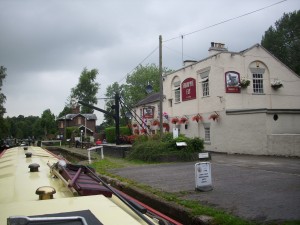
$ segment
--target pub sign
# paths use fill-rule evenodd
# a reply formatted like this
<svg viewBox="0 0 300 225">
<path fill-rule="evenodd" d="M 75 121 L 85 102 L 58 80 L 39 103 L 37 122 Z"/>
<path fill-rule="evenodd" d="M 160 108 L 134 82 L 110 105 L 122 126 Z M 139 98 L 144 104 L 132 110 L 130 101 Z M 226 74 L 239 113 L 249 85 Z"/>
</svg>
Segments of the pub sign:
<svg viewBox="0 0 300 225">
<path fill-rule="evenodd" d="M 184 80 L 181 85 L 182 95 L 182 101 L 186 101 L 194 99 L 196 99 L 196 80 L 193 78 L 188 78 Z"/>
</svg>

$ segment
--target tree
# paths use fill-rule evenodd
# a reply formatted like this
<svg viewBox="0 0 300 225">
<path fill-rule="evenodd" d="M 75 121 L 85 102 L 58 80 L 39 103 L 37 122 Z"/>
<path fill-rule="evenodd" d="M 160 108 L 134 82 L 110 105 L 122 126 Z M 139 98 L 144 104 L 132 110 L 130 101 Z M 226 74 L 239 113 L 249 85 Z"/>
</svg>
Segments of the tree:
<svg viewBox="0 0 300 225">
<path fill-rule="evenodd" d="M 3 81 L 7 75 L 6 72 L 6 68 L 2 66 L 0 66 L 0 118 L 3 118 L 4 113 L 6 113 L 6 110 L 3 105 L 4 104 L 6 100 L 6 96 L 2 93 L 2 89 Z"/>
<path fill-rule="evenodd" d="M 45 139 L 50 134 L 54 134 L 56 132 L 57 128 L 56 121 L 55 123 L 55 118 L 54 114 L 52 114 L 50 109 L 48 109 L 44 111 L 41 117 L 41 125 L 44 131 Z"/>
<path fill-rule="evenodd" d="M 115 104 L 115 94 L 118 92 L 120 96 L 123 96 L 124 94 L 124 85 L 120 85 L 116 82 L 107 87 L 105 96 L 106 98 L 105 102 L 106 108 L 105 110 L 111 113 L 111 114 L 115 114 L 114 107 L 113 107 Z M 103 125 L 105 126 L 105 127 L 114 125 L 114 119 L 112 116 L 105 114 L 104 115 L 104 119 L 105 121 Z M 122 119 L 120 121 L 121 125 L 122 123 Z M 122 114 L 120 114 L 121 116 L 122 117 Z"/>
<path fill-rule="evenodd" d="M 71 89 L 71 98 L 75 98 L 84 102 L 88 104 L 94 105 L 98 103 L 96 95 L 100 86 L 100 84 L 96 82 L 98 71 L 97 69 L 93 69 L 89 71 L 85 68 L 84 68 L 80 76 L 77 86 Z M 83 113 L 93 113 L 94 110 L 88 107 L 84 106 L 82 106 L 81 111 Z"/>
<path fill-rule="evenodd" d="M 261 45 L 269 51 L 275 56 L 292 69 L 295 73 L 300 74 L 300 14 L 300 10 L 289 13 L 288 14 L 284 13 L 282 18 L 275 22 L 275 27 L 272 26 L 267 30 L 262 38 Z"/>
<path fill-rule="evenodd" d="M 59 113 L 58 118 L 62 117 L 68 114 L 71 114 L 72 112 L 72 108 L 69 106 L 65 105 L 65 106 L 62 112 Z"/>
<path fill-rule="evenodd" d="M 145 66 L 139 65 L 132 74 L 128 75 L 126 80 L 126 84 L 124 88 L 125 89 L 124 94 L 124 99 L 126 104 L 131 107 L 139 101 L 146 97 L 147 96 L 146 87 L 147 85 L 151 85 L 153 89 L 153 92 L 159 92 L 159 85 L 160 79 L 159 68 L 155 64 L 151 64 Z M 163 68 L 163 73 L 171 72 L 171 70 L 166 68 Z"/>
</svg>

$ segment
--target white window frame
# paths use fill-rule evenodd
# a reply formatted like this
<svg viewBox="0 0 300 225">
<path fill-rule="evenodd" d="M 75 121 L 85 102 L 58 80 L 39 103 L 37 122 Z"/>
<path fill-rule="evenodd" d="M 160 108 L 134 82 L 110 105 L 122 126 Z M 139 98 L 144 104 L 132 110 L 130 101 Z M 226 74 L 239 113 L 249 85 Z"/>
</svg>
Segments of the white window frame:
<svg viewBox="0 0 300 225">
<path fill-rule="evenodd" d="M 175 103 L 179 103 L 180 101 L 181 96 L 180 95 L 180 87 L 178 87 L 174 89 L 174 101 Z"/>
<path fill-rule="evenodd" d="M 211 132 L 209 131 L 211 131 L 210 128 L 211 127 L 204 127 L 204 142 L 209 143 L 211 142 Z"/>
<path fill-rule="evenodd" d="M 181 90 L 180 88 L 181 82 L 179 81 L 175 81 L 177 82 L 173 82 L 174 99 L 174 103 L 180 103 L 181 97 L 181 92 L 180 94 Z"/>
<path fill-rule="evenodd" d="M 253 73 L 252 75 L 253 81 L 252 79 L 253 87 L 253 92 L 257 94 L 262 94 L 264 93 L 263 84 L 263 74 L 261 73 Z"/>
<path fill-rule="evenodd" d="M 208 97 L 209 95 L 209 79 L 210 67 L 209 67 L 202 69 L 198 71 L 197 72 L 197 73 L 200 77 L 200 81 L 202 89 L 202 96 L 204 97 Z"/>
<path fill-rule="evenodd" d="M 202 93 L 203 97 L 205 97 L 209 96 L 209 79 L 207 78 L 201 82 L 202 86 Z"/>
</svg>

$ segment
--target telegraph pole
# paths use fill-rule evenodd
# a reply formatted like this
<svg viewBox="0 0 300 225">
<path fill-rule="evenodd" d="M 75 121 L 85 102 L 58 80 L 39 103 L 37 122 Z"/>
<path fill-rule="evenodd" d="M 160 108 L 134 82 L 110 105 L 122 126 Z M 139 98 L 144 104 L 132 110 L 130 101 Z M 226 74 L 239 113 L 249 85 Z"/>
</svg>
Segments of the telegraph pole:
<svg viewBox="0 0 300 225">
<path fill-rule="evenodd" d="M 116 141 L 116 145 L 119 145 L 120 143 L 120 125 L 119 108 L 119 101 L 120 99 L 118 91 L 115 95 L 115 127 Z"/>
<path fill-rule="evenodd" d="M 159 116 L 160 120 L 160 138 L 162 138 L 163 134 L 163 88 L 162 71 L 162 37 L 163 36 L 159 35 L 159 67 L 160 85 L 160 100 L 159 104 L 160 110 Z"/>
</svg>

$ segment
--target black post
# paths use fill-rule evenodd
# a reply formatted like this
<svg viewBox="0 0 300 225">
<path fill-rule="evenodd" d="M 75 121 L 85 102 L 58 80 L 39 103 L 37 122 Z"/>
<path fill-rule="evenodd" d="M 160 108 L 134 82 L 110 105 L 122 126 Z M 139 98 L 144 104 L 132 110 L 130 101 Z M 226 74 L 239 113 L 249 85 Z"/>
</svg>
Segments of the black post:
<svg viewBox="0 0 300 225">
<path fill-rule="evenodd" d="M 116 145 L 119 145 L 120 143 L 120 128 L 119 111 L 119 101 L 120 99 L 118 91 L 115 95 L 115 127 L 116 141 Z"/>
</svg>

